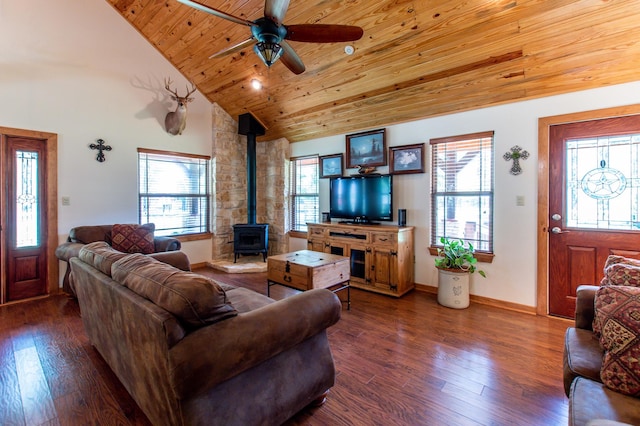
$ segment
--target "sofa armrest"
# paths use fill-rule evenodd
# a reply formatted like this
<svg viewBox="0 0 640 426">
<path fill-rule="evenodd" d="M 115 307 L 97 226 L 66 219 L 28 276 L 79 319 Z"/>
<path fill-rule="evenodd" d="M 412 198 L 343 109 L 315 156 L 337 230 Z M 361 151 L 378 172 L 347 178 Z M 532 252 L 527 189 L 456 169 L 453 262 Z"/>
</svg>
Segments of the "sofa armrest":
<svg viewBox="0 0 640 426">
<path fill-rule="evenodd" d="M 190 261 L 185 253 L 181 251 L 168 251 L 166 252 L 161 252 L 150 254 L 149 257 L 151 257 L 162 262 L 184 271 L 191 271 Z"/>
<path fill-rule="evenodd" d="M 55 253 L 56 257 L 60 260 L 68 262 L 72 257 L 78 257 L 80 249 L 86 244 L 83 243 L 65 242 L 60 245 L 56 248 Z"/>
<path fill-rule="evenodd" d="M 336 323 L 340 318 L 342 306 L 337 296 L 327 289 L 316 289 L 300 293 L 282 300 L 199 329 L 188 335 L 170 350 L 169 357 L 170 372 L 174 390 L 179 398 L 184 399 L 202 392 L 257 365 L 279 354 L 292 348 Z"/>
<path fill-rule="evenodd" d="M 181 249 L 181 242 L 177 239 L 173 237 L 159 236 L 154 238 L 154 248 L 156 253 L 160 252 L 177 251 Z"/>
<path fill-rule="evenodd" d="M 581 285 L 577 287 L 576 296 L 577 294 L 576 303 L 575 324 L 576 328 L 588 330 L 592 330 L 592 325 L 594 317 L 594 305 L 595 293 L 599 287 L 592 285 Z"/>
</svg>

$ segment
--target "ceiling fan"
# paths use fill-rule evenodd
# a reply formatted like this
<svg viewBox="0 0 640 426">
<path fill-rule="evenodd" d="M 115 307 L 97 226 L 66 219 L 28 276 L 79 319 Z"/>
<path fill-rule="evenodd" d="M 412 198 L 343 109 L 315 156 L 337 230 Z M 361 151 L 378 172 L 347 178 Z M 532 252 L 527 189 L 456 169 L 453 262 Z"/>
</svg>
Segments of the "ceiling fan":
<svg viewBox="0 0 640 426">
<path fill-rule="evenodd" d="M 256 53 L 268 68 L 281 57 L 284 65 L 295 74 L 302 74 L 305 70 L 305 65 L 292 47 L 288 44 L 287 40 L 301 42 L 324 43 L 345 42 L 359 40 L 363 35 L 362 27 L 343 25 L 315 24 L 284 25 L 282 22 L 289 6 L 289 0 L 265 0 L 264 16 L 254 21 L 246 20 L 192 0 L 177 0 L 180 2 L 199 10 L 230 21 L 236 23 L 250 27 L 252 35 L 249 39 L 214 54 L 210 58 L 218 57 L 239 51 L 253 44 Z"/>
</svg>

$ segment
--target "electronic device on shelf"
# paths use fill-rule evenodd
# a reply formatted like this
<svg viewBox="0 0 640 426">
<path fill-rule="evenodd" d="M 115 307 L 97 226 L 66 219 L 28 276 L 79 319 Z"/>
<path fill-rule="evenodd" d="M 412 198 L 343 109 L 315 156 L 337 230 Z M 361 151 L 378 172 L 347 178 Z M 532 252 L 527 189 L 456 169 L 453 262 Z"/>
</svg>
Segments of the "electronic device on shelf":
<svg viewBox="0 0 640 426">
<path fill-rule="evenodd" d="M 330 218 L 335 219 L 345 219 L 345 223 L 356 224 L 373 224 L 377 221 L 393 221 L 393 211 L 392 194 L 393 190 L 392 175 L 365 175 L 330 178 Z"/>
</svg>

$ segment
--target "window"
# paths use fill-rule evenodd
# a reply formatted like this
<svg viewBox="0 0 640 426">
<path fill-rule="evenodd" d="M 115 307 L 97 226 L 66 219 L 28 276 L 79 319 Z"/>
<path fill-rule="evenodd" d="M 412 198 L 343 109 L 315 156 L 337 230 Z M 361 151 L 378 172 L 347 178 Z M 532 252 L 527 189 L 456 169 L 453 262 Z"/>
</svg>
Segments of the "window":
<svg viewBox="0 0 640 426">
<path fill-rule="evenodd" d="M 638 202 L 640 198 L 639 180 L 640 172 L 640 134 L 623 134 L 621 135 L 606 135 L 597 137 L 572 138 L 565 141 L 565 182 L 566 210 L 565 217 L 566 227 L 606 230 L 617 230 L 638 231 L 640 227 L 640 206 Z"/>
<path fill-rule="evenodd" d="M 433 139 L 430 142 L 432 152 L 431 233 L 431 246 L 441 246 L 440 237 L 459 238 L 472 244 L 475 249 L 482 252 L 493 253 L 493 132 L 479 133 L 452 137 Z"/>
<path fill-rule="evenodd" d="M 155 234 L 159 236 L 193 234 L 209 232 L 210 212 L 210 183 L 209 169 L 210 157 L 149 150 L 138 149 L 139 163 L 139 217 L 140 223 L 155 223 Z"/>
<path fill-rule="evenodd" d="M 291 188 L 289 200 L 291 205 L 289 206 L 291 230 L 307 232 L 307 222 L 317 222 L 319 219 L 319 156 L 309 156 L 307 157 L 300 157 L 291 159 L 290 178 Z"/>
</svg>

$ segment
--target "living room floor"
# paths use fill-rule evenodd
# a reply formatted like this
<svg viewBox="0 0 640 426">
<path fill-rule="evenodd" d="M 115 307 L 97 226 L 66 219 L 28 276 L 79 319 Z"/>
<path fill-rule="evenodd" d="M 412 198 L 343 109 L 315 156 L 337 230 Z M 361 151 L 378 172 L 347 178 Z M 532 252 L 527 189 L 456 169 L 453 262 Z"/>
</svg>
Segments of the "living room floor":
<svg viewBox="0 0 640 426">
<path fill-rule="evenodd" d="M 562 385 L 562 352 L 564 331 L 572 322 L 562 319 L 535 316 L 472 303 L 467 310 L 455 310 L 439 306 L 434 295 L 414 291 L 399 299 L 351 289 L 352 306 L 350 311 L 343 309 L 341 320 L 328 331 L 337 370 L 336 383 L 323 406 L 303 411 L 289 421 L 288 425 L 566 425 L 568 404 Z M 56 425 L 149 425 L 148 421 L 100 356 L 91 346 L 83 330 L 77 301 L 62 295 L 0 308 L 0 394 L 3 402 L 0 411 L 0 424 L 33 425 L 47 424 Z M 195 271 L 234 285 L 241 285 L 266 294 L 266 273 L 230 274 L 207 268 Z M 274 285 L 270 295 L 276 299 L 290 296 L 296 290 Z"/>
</svg>

